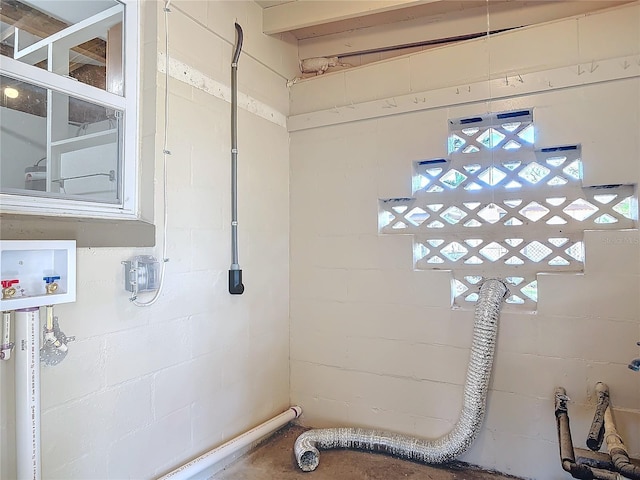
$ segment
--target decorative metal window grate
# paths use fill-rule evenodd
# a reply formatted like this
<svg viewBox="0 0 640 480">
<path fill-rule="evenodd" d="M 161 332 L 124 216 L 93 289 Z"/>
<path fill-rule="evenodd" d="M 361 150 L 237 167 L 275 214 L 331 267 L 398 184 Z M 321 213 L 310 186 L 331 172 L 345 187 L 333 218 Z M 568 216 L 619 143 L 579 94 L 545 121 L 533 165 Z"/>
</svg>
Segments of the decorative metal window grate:
<svg viewBox="0 0 640 480">
<path fill-rule="evenodd" d="M 581 146 L 573 145 L 534 149 L 535 130 L 532 111 L 525 110 L 450 121 L 449 157 L 414 162 L 413 197 L 384 199 L 379 200 L 379 229 L 381 233 L 414 234 L 414 259 L 416 268 L 451 270 L 455 273 L 452 288 L 456 305 L 477 301 L 479 285 L 484 278 L 504 277 L 512 287 L 507 303 L 532 309 L 538 297 L 536 275 L 540 272 L 583 272 L 585 259 L 583 232 L 588 229 L 617 229 L 636 228 L 637 204 L 634 185 L 582 186 Z"/>
</svg>

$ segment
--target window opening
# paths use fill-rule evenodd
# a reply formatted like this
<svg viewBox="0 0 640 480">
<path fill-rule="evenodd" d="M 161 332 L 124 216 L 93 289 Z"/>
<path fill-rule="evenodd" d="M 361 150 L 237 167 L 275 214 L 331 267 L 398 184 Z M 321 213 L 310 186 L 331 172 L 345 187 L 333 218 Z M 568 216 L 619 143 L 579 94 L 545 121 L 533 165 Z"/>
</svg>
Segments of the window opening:
<svg viewBox="0 0 640 480">
<path fill-rule="evenodd" d="M 137 99 L 137 3 L 133 0 L 77 1 L 78 8 L 70 8 L 63 2 L 38 2 L 14 1 L 0 28 L 0 117 L 3 125 L 0 134 L 0 193 L 4 209 L 18 212 L 35 210 L 44 213 L 63 210 L 91 216 L 137 216 Z"/>
<path fill-rule="evenodd" d="M 536 274 L 540 272 L 580 272 L 584 270 L 585 254 L 583 232 L 588 229 L 618 229 L 637 228 L 637 206 L 635 185 L 582 186 L 583 169 L 580 144 L 535 148 L 535 126 L 531 109 L 449 121 L 449 158 L 414 161 L 414 197 L 379 199 L 379 233 L 410 234 L 414 236 L 414 258 L 416 269 L 453 270 L 452 296 L 456 305 L 464 306 L 476 301 L 479 285 L 483 278 L 502 277 L 510 284 L 511 294 L 506 303 L 515 308 L 534 309 L 538 298 Z"/>
</svg>

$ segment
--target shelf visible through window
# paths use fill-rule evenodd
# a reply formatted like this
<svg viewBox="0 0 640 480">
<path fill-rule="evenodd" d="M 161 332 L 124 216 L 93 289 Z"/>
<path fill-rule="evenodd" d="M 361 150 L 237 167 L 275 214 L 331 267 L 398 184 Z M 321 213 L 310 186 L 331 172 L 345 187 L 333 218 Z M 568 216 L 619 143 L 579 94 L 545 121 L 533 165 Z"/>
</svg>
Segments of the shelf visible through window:
<svg viewBox="0 0 640 480">
<path fill-rule="evenodd" d="M 3 12 L 0 40 L 2 59 L 0 66 L 0 191 L 3 212 L 56 214 L 105 217 L 135 217 L 137 213 L 137 47 L 138 43 L 137 4 L 134 0 L 77 1 L 73 9 L 61 2 L 11 2 Z"/>
</svg>

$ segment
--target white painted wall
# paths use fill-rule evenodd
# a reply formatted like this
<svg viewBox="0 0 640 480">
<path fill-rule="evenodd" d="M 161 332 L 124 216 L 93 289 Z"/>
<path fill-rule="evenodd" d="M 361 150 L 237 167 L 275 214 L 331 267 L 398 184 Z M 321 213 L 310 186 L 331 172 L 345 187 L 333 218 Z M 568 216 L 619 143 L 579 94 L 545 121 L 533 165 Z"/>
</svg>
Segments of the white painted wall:
<svg viewBox="0 0 640 480">
<path fill-rule="evenodd" d="M 284 128 L 240 109 L 238 118 L 240 257 L 246 290 L 243 296 L 230 296 L 227 291 L 227 273 L 230 262 L 230 104 L 182 82 L 172 79 L 169 86 L 170 98 L 168 181 L 169 209 L 167 274 L 164 292 L 155 306 L 140 309 L 131 304 L 123 287 L 123 268 L 120 262 L 138 254 L 160 254 L 160 249 L 108 248 L 78 250 L 77 303 L 55 307 L 64 333 L 77 336 L 63 364 L 42 370 L 42 433 L 43 479 L 153 478 L 285 410 L 289 404 L 288 323 L 289 191 L 288 131 Z M 239 90 L 287 115 L 289 109 L 286 82 L 297 66 L 296 50 L 287 39 L 261 37 L 261 8 L 253 2 L 210 2 L 173 0 L 170 15 L 170 56 L 203 72 L 219 83 L 229 86 L 235 19 L 244 27 L 245 40 L 238 71 Z M 164 49 L 163 2 L 149 1 L 144 3 L 145 25 L 143 73 L 154 77 L 158 94 L 151 93 L 151 101 L 143 104 L 142 154 L 162 151 L 164 76 L 156 70 L 157 51 Z M 2 362 L 2 469 L 0 477 L 10 479 L 15 475 L 11 407 L 13 362 Z M 143 181 L 162 184 L 162 156 L 158 153 L 155 162 L 155 178 L 143 169 Z M 160 233 L 162 213 L 160 190 L 156 188 L 155 213 Z M 158 21 L 157 37 L 152 27 Z"/>
<path fill-rule="evenodd" d="M 0 155 L 6 160 L 2 162 L 0 173 L 0 182 L 4 188 L 15 188 L 24 189 L 25 183 L 25 168 L 33 166 L 37 161 L 46 156 L 46 118 L 22 112 L 4 107 L 0 107 L 0 117 L 3 125 L 0 131 Z M 44 161 L 39 165 L 45 165 Z"/>
<path fill-rule="evenodd" d="M 472 311 L 450 309 L 450 273 L 413 270 L 411 236 L 377 234 L 377 199 L 411 195 L 412 161 L 446 156 L 447 120 L 487 112 L 533 107 L 539 147 L 581 142 L 586 184 L 639 183 L 640 81 L 637 77 L 589 84 L 588 76 L 599 71 L 625 77 L 624 58 L 636 59 L 640 53 L 640 5 L 506 33 L 490 39 L 436 49 L 303 82 L 292 87 L 291 150 L 291 400 L 304 406 L 303 423 L 313 426 L 366 426 L 434 438 L 448 432 L 459 415 L 472 329 Z M 634 230 L 621 232 L 586 232 L 586 273 L 579 275 L 540 275 L 538 312 L 531 314 L 503 312 L 487 415 L 480 437 L 462 460 L 516 475 L 541 480 L 563 480 L 567 475 L 560 467 L 553 410 L 554 387 L 565 386 L 571 398 L 570 410 L 575 446 L 584 446 L 594 407 L 594 383 L 608 382 L 619 428 L 633 456 L 640 456 L 640 378 L 626 366 L 639 352 L 634 343 L 640 339 L 640 234 Z M 552 69 L 560 69 L 552 75 L 576 86 L 562 89 L 532 87 L 530 82 L 546 80 Z M 466 102 L 457 87 L 474 85 Z M 450 98 L 442 107 L 429 109 L 430 102 Z M 525 78 L 524 86 L 513 85 L 518 74 Z M 502 98 L 483 102 L 489 91 Z M 423 94 L 430 100 L 419 108 Z M 488 86 L 489 73 L 497 80 Z"/>
<path fill-rule="evenodd" d="M 56 308 L 64 332 L 77 338 L 63 364 L 43 371 L 43 463 L 44 478 L 152 478 L 280 411 L 292 401 L 304 405 L 307 425 L 363 425 L 435 437 L 447 431 L 458 415 L 471 331 L 471 312 L 449 309 L 449 274 L 412 270 L 411 237 L 377 235 L 377 198 L 410 194 L 411 160 L 445 154 L 447 118 L 488 110 L 486 103 L 392 115 L 293 132 L 243 110 L 239 112 L 241 261 L 247 289 L 243 297 L 229 297 L 225 287 L 229 258 L 229 104 L 183 82 L 170 81 L 169 258 L 166 290 L 156 307 L 134 308 L 123 290 L 122 260 L 154 249 L 79 249 L 78 254 L 78 302 Z M 464 460 L 509 472 L 545 480 L 566 478 L 559 469 L 552 404 L 553 387 L 564 384 L 574 401 L 570 411 L 576 439 L 583 439 L 592 413 L 594 381 L 610 383 L 620 429 L 635 456 L 640 453 L 640 382 L 625 364 L 638 353 L 633 344 L 640 338 L 638 295 L 640 235 L 632 232 L 587 234 L 587 268 L 584 276 L 548 276 L 540 280 L 541 301 L 537 315 L 503 314 L 488 416 L 481 436 Z M 286 38 L 262 37 L 259 7 L 251 2 L 172 1 L 170 56 L 227 86 L 236 18 L 245 28 L 245 48 L 239 66 L 240 91 L 286 115 L 289 101 L 284 79 L 295 76 L 297 64 L 294 44 Z M 534 105 L 542 128 L 540 142 L 583 141 L 585 172 L 597 180 L 617 178 L 638 182 L 638 79 L 494 101 L 492 111 Z M 488 72 L 485 42 L 432 51 L 295 85 L 291 91 L 292 113 L 298 114 L 381 99 L 484 79 Z M 492 71 L 512 74 L 640 53 L 637 7 L 497 37 L 490 42 Z M 0 477 L 12 479 L 11 364 L 0 363 L 2 450 Z M 143 103 L 143 116 L 156 119 L 143 124 L 143 152 L 162 151 L 163 77 L 158 73 L 155 101 Z M 162 1 L 145 4 L 160 23 L 159 33 L 144 38 L 144 73 L 156 72 L 156 53 L 163 48 Z M 161 158 L 157 154 L 155 182 L 161 182 Z M 160 218 L 161 198 L 155 193 L 156 218 Z M 627 123 L 614 123 L 621 114 Z"/>
</svg>

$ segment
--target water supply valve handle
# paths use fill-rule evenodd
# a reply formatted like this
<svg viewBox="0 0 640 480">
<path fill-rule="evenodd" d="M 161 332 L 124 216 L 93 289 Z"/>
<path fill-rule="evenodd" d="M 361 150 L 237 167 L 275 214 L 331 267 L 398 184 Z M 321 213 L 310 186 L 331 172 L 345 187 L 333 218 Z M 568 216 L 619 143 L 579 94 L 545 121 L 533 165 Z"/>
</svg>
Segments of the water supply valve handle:
<svg viewBox="0 0 640 480">
<path fill-rule="evenodd" d="M 58 284 L 54 282 L 62 277 L 58 276 L 46 276 L 42 278 L 44 280 L 46 285 L 45 286 L 46 292 L 47 294 L 51 294 L 55 293 L 58 288 Z"/>
<path fill-rule="evenodd" d="M 9 280 L 1 280 L 2 290 L 2 299 L 5 300 L 9 299 L 15 295 L 16 289 L 12 285 L 20 283 L 18 279 L 13 279 Z"/>
</svg>

